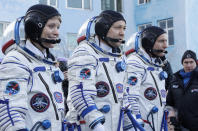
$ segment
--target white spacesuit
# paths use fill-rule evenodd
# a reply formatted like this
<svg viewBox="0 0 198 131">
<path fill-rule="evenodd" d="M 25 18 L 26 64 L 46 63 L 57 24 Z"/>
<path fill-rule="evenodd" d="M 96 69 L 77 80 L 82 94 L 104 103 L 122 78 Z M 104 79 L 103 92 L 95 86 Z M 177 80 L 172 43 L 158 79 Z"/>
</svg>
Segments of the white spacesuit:
<svg viewBox="0 0 198 131">
<path fill-rule="evenodd" d="M 112 130 L 112 131 L 117 130 L 117 126 L 119 121 L 119 116 L 122 105 L 123 107 L 123 102 L 125 90 L 123 83 L 124 77 L 124 72 L 116 72 L 116 63 L 125 61 L 120 57 L 115 57 L 108 55 L 102 53 L 92 46 L 90 46 L 86 41 L 82 41 L 80 45 L 74 52 L 68 63 L 70 68 L 69 69 L 69 96 L 68 100 L 73 104 L 67 106 L 71 107 L 74 106 L 80 116 L 84 117 L 86 124 L 85 128 L 81 123 L 81 129 L 85 131 L 90 130 L 89 126 L 90 126 L 99 120 L 106 123 L 104 123 L 105 129 Z M 107 112 L 102 108 L 105 107 L 109 108 Z M 106 71 L 106 70 L 108 71 L 108 76 Z M 69 117 L 68 120 L 72 120 Z M 108 78 L 109 75 L 109 80 Z"/>
<path fill-rule="evenodd" d="M 135 51 L 127 56 L 127 70 L 126 68 L 127 74 L 126 85 L 128 88 L 127 90 L 129 94 L 129 102 L 131 103 L 132 107 L 132 111 L 134 115 L 138 115 L 144 122 L 144 129 L 147 131 L 160 131 L 161 127 L 161 125 L 164 125 L 165 121 L 162 122 L 164 113 L 164 107 L 166 103 L 166 95 L 165 84 L 166 72 L 163 71 L 161 65 L 162 67 L 162 61 L 158 58 L 149 56 L 147 52 L 145 50 L 141 45 L 142 44 L 138 45 L 139 40 L 138 36 L 136 36 Z M 160 32 L 154 36 L 149 37 L 147 36 L 140 36 L 142 40 L 144 37 L 152 39 L 152 37 L 154 41 L 162 34 L 165 33 L 162 29 L 156 29 Z M 152 34 L 150 30 L 148 32 L 147 30 L 144 32 Z M 153 46 L 150 46 L 150 48 L 153 48 Z M 153 44 L 154 45 L 155 41 Z"/>
<path fill-rule="evenodd" d="M 67 114 L 67 119 L 69 123 L 73 123 L 77 124 L 77 128 L 75 130 L 80 127 L 82 131 L 89 131 L 93 130 L 108 131 L 123 130 L 123 120 L 126 120 L 125 122 L 131 124 L 128 118 L 127 121 L 124 115 L 119 115 L 122 114 L 121 109 L 129 107 L 126 89 L 123 83 L 125 74 L 125 59 L 121 56 L 120 49 L 116 48 L 118 52 L 114 53 L 112 51 L 113 47 L 110 46 L 106 43 L 104 43 L 95 37 L 95 40 L 86 40 L 82 41 L 79 45 L 74 51 L 71 57 L 68 61 L 69 92 L 67 101 L 69 109 L 69 111 Z M 123 17 L 118 13 L 114 11 L 103 11 L 100 16 L 106 16 L 103 18 L 99 19 L 103 21 L 105 19 L 110 28 L 113 23 L 120 20 L 125 21 Z M 108 21 L 110 17 L 113 21 Z M 109 29 L 106 29 L 106 33 L 107 33 Z M 118 14 L 118 17 L 113 16 Z M 97 36 L 97 30 L 95 26 Z M 100 33 L 98 37 L 101 37 Z M 120 29 L 122 30 L 122 26 Z"/>
<path fill-rule="evenodd" d="M 64 98 L 62 90 L 61 83 L 63 76 L 59 68 L 55 66 L 55 62 L 52 57 L 46 59 L 47 53 L 43 53 L 37 48 L 28 40 L 17 43 L 18 42 L 12 40 L 3 45 L 3 51 L 6 55 L 3 60 L 0 66 L 0 131 L 25 131 L 32 130 L 61 131 L 63 128 L 62 124 L 64 120 Z M 28 10 L 30 11 L 39 8 L 48 9 L 54 13 L 49 19 L 54 16 L 59 15 L 58 11 L 54 8 L 46 5 L 34 5 Z M 15 34 L 16 37 L 16 31 Z"/>
<path fill-rule="evenodd" d="M 1 104 L 0 113 L 1 118 L 5 118 L 0 121 L 1 124 L 0 129 L 3 130 L 15 130 L 27 128 L 27 129 L 31 129 L 35 123 L 40 121 L 49 120 L 51 123 L 51 130 L 61 130 L 61 121 L 63 116 L 60 114 L 64 112 L 64 106 L 63 102 L 64 100 L 62 92 L 61 83 L 55 83 L 53 80 L 54 71 L 60 70 L 54 66 L 54 63 L 50 63 L 52 64 L 42 62 L 30 55 L 26 52 L 19 48 L 15 51 L 9 52 L 3 59 L 0 71 L 1 87 L 0 94 L 0 98 L 1 102 L 9 102 L 7 103 Z M 32 49 L 26 48 L 30 50 Z"/>
</svg>

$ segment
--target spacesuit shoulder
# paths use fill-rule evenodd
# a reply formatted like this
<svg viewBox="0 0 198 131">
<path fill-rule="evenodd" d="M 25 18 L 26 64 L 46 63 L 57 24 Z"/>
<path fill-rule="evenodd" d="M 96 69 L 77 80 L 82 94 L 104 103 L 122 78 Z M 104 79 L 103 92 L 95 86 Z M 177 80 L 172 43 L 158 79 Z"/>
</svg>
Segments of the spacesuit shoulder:
<svg viewBox="0 0 198 131">
<path fill-rule="evenodd" d="M 92 47 L 85 43 L 81 43 L 74 51 L 68 62 L 69 65 L 77 64 L 84 65 L 92 64 L 96 66 L 97 64 L 97 60 L 98 62 L 97 58 L 96 53 Z"/>
<path fill-rule="evenodd" d="M 4 57 L 4 58 L 2 62 L 1 67 L 4 69 L 2 70 L 1 71 L 2 74 L 5 73 L 5 75 L 2 75 L 2 76 L 10 78 L 11 76 L 14 77 L 20 77 L 24 76 L 24 77 L 28 78 L 30 74 L 30 69 L 28 65 L 29 61 L 26 59 L 24 55 L 15 50 L 10 52 Z"/>
</svg>

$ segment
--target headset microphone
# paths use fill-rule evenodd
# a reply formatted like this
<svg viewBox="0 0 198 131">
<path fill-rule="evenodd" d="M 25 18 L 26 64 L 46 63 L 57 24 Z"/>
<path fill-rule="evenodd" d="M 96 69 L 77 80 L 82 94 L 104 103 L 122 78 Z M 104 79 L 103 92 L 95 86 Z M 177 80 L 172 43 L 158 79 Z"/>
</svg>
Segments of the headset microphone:
<svg viewBox="0 0 198 131">
<path fill-rule="evenodd" d="M 61 41 L 61 39 L 55 39 L 57 40 L 50 39 L 40 38 L 40 40 L 39 38 L 40 42 L 50 43 L 53 44 L 60 43 Z"/>
<path fill-rule="evenodd" d="M 163 53 L 167 54 L 168 52 L 166 50 L 162 50 L 152 49 L 153 52 L 158 53 Z"/>
<path fill-rule="evenodd" d="M 125 40 L 112 38 L 108 37 L 105 37 L 105 40 L 113 42 L 121 42 L 123 45 L 125 42 Z"/>
</svg>

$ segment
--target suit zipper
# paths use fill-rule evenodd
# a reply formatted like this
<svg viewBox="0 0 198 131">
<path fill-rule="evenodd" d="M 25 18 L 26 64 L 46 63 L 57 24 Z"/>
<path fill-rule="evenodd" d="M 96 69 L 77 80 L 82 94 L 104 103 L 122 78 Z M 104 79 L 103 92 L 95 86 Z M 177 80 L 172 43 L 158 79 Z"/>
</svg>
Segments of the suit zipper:
<svg viewBox="0 0 198 131">
<path fill-rule="evenodd" d="M 51 93 L 48 85 L 45 81 L 40 73 L 38 75 L 40 79 L 45 86 L 48 93 L 52 102 L 55 113 L 56 117 L 56 120 L 59 120 L 59 118 L 56 107 L 55 102 L 54 104 L 52 93 Z"/>
<path fill-rule="evenodd" d="M 160 104 L 162 107 L 162 102 L 161 95 L 159 91 L 159 89 L 156 81 L 151 71 L 150 72 L 150 73 L 154 81 L 155 85 L 157 89 L 158 94 L 160 99 Z"/>
</svg>

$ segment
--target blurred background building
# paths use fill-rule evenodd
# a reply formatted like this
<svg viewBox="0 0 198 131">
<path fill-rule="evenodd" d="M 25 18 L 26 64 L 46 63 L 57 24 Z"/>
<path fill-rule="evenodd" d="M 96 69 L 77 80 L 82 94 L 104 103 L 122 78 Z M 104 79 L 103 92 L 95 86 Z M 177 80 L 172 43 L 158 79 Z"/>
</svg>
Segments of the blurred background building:
<svg viewBox="0 0 198 131">
<path fill-rule="evenodd" d="M 0 0 L 0 40 L 1 40 L 4 31 L 10 22 L 14 21 L 18 17 L 23 16 L 28 8 L 32 5 L 37 3 L 46 4 L 50 5 L 58 9 L 62 16 L 62 24 L 60 30 L 60 36 L 62 40 L 60 46 L 56 46 L 56 52 L 55 52 L 58 57 L 64 57 L 68 58 L 71 54 L 74 49 L 77 45 L 77 42 L 76 42 L 78 31 L 81 26 L 87 19 L 97 15 L 103 10 L 109 9 L 118 11 L 122 13 L 126 19 L 127 23 L 127 27 L 125 39 L 128 40 L 132 34 L 143 29 L 148 26 L 154 25 L 159 26 L 166 30 L 168 34 L 168 39 L 169 45 L 167 57 L 169 59 L 174 71 L 177 71 L 181 66 L 181 58 L 184 51 L 188 49 L 198 52 L 198 46 L 195 45 L 198 43 L 197 35 L 198 33 L 197 27 L 198 9 L 198 0 Z M 125 45 L 122 49 L 126 50 L 130 48 L 130 45 Z M 3 58 L 3 55 L 0 51 L 0 58 Z M 0 41 L 0 45 L 4 44 Z"/>
</svg>

